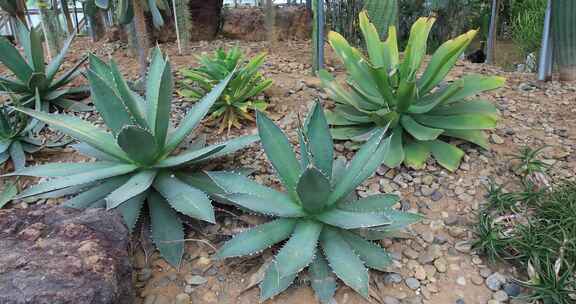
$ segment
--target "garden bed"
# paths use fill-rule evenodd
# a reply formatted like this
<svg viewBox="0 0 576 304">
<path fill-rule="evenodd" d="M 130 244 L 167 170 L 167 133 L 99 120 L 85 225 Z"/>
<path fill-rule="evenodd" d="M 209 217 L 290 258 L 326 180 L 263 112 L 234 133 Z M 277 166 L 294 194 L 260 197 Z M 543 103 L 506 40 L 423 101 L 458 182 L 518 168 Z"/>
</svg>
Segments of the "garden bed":
<svg viewBox="0 0 576 304">
<path fill-rule="evenodd" d="M 460 62 L 446 80 L 468 73 L 505 76 L 508 80 L 503 88 L 482 95 L 497 105 L 502 115 L 498 129 L 490 134 L 491 150 L 486 152 L 468 144 L 460 145 L 467 153 L 458 171 L 450 173 L 429 159 L 425 170 L 416 171 L 405 167 L 390 169 L 383 166 L 359 190 L 359 194 L 400 193 L 403 210 L 417 211 L 425 216 L 425 220 L 413 226 L 407 238 L 388 240 L 381 243 L 393 256 L 394 262 L 387 273 L 371 271 L 371 296 L 376 303 L 486 303 L 491 299 L 505 296 L 493 284 L 495 271 L 507 276 L 516 276 L 526 270 L 508 268 L 504 265 L 489 265 L 487 260 L 475 254 L 470 247 L 474 235 L 472 226 L 485 199 L 485 185 L 491 176 L 501 184 L 513 179 L 507 156 L 523 146 L 549 145 L 544 154 L 553 167 L 555 177 L 572 178 L 576 168 L 576 83 L 537 82 L 533 74 L 506 73 L 496 67 Z M 271 260 L 276 247 L 258 256 L 230 259 L 223 262 L 210 259 L 222 242 L 248 227 L 264 222 L 264 218 L 221 206 L 216 209 L 217 225 L 209 225 L 189 219 L 184 222 L 187 227 L 186 251 L 180 270 L 174 269 L 154 252 L 153 244 L 134 240 L 133 248 L 134 281 L 141 303 L 152 304 L 179 303 L 221 303 L 259 303 L 256 283 L 264 262 Z M 265 93 L 270 102 L 269 114 L 288 134 L 295 143 L 297 126 L 317 97 L 329 108 L 332 103 L 320 87 L 320 81 L 310 75 L 310 43 L 293 41 L 279 42 L 270 50 L 265 42 L 254 43 L 217 40 L 192 43 L 187 56 L 178 56 L 176 44 L 165 44 L 161 46 L 170 58 L 174 71 L 197 64 L 194 55 L 238 44 L 249 57 L 263 51 L 270 52 L 262 71 L 276 83 Z M 70 67 L 89 50 L 104 58 L 111 54 L 127 78 L 138 76 L 138 61 L 118 44 L 101 43 L 92 46 L 85 37 L 75 41 L 64 65 Z M 254 177 L 258 182 L 279 187 L 277 182 L 260 146 L 256 144 L 226 159 L 208 165 L 207 169 L 230 168 L 230 163 L 252 168 Z M 269 303 L 315 303 L 314 294 L 307 286 L 309 282 L 301 281 Z M 255 124 L 247 124 L 242 130 L 232 129 L 231 134 L 217 132 L 218 127 L 208 121 L 200 130 L 208 135 L 209 141 L 216 142 L 242 134 L 256 133 Z M 33 156 L 36 162 L 77 159 L 81 157 L 67 149 L 65 153 L 58 154 L 41 152 Z M 367 303 L 349 287 L 340 287 L 336 297 L 337 303 Z M 171 117 L 176 125 L 190 104 L 176 95 Z M 353 151 L 348 143 L 339 141 L 336 145 L 337 155 L 351 158 Z M 328 51 L 328 68 L 343 73 L 342 68 Z M 97 113 L 82 113 L 90 120 L 99 120 Z M 26 204 L 15 204 L 8 208 L 24 208 Z M 47 200 L 48 205 L 59 201 Z M 146 229 L 136 235 L 149 233 Z"/>
</svg>

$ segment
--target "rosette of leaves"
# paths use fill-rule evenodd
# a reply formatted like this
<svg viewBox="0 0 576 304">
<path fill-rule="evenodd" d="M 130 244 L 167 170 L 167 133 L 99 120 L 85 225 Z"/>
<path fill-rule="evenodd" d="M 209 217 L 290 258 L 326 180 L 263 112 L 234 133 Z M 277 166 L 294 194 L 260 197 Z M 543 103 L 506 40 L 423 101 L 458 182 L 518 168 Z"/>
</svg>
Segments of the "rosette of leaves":
<svg viewBox="0 0 576 304">
<path fill-rule="evenodd" d="M 201 66 L 195 69 L 187 69 L 182 71 L 184 89 L 179 92 L 183 97 L 197 100 L 222 80 L 232 74 L 232 79 L 220 97 L 211 110 L 211 117 L 220 121 L 220 132 L 226 127 L 229 131 L 232 126 L 241 128 L 241 120 L 254 120 L 249 111 L 254 109 L 264 111 L 268 104 L 264 101 L 254 98 L 272 85 L 273 81 L 264 77 L 259 71 L 264 61 L 266 54 L 262 53 L 250 60 L 246 64 L 242 64 L 244 57 L 239 47 L 235 46 L 228 52 L 221 48 L 217 50 L 213 56 L 203 55 L 198 58 Z"/>
<path fill-rule="evenodd" d="M 231 78 L 226 78 L 189 111 L 180 124 L 172 133 L 168 133 L 173 83 L 170 65 L 157 47 L 153 52 L 147 80 L 145 100 L 130 90 L 113 60 L 109 65 L 92 55 L 87 75 L 92 93 L 93 101 L 109 132 L 88 122 L 72 116 L 45 113 L 23 108 L 17 109 L 82 142 L 77 148 L 83 154 L 96 158 L 96 162 L 74 163 L 51 163 L 23 169 L 12 174 L 50 178 L 21 192 L 16 198 L 31 197 L 53 192 L 77 195 L 66 202 L 65 206 L 77 208 L 104 207 L 108 209 L 118 209 L 131 230 L 135 227 L 144 204 L 148 206 L 153 240 L 163 257 L 174 266 L 179 265 L 183 252 L 183 227 L 179 215 L 183 214 L 193 218 L 214 223 L 214 210 L 206 193 L 183 182 L 174 175 L 179 170 L 192 167 L 203 161 L 211 160 L 237 150 L 257 140 L 257 136 L 244 136 L 211 146 L 193 145 L 177 154 L 173 153 L 202 120 Z"/>
<path fill-rule="evenodd" d="M 90 107 L 73 99 L 88 93 L 86 87 L 67 87 L 81 72 L 80 68 L 86 58 L 81 59 L 70 69 L 57 75 L 66 55 L 68 49 L 74 37 L 74 34 L 67 40 L 59 54 L 49 63 L 45 64 L 43 45 L 40 33 L 33 28 L 29 30 L 22 24 L 18 24 L 16 32 L 24 53 L 23 57 L 16 47 L 11 44 L 7 39 L 0 37 L 0 62 L 14 74 L 15 78 L 0 77 L 0 92 L 4 93 L 11 92 L 19 97 L 21 106 L 34 106 L 37 90 L 41 101 L 41 109 L 48 112 L 50 105 L 66 109 L 82 111 L 90 110 Z"/>
<path fill-rule="evenodd" d="M 26 153 L 34 153 L 40 150 L 43 146 L 50 147 L 57 147 L 67 144 L 67 142 L 47 142 L 37 137 L 32 135 L 32 129 L 39 123 L 35 120 L 30 120 L 28 116 L 22 113 L 17 112 L 5 105 L 0 105 L 0 166 L 11 160 L 15 169 L 19 170 L 24 168 L 26 164 Z M 10 93 L 13 105 L 18 105 L 18 99 Z"/>
<path fill-rule="evenodd" d="M 225 192 L 215 195 L 222 200 L 253 212 L 275 217 L 276 219 L 237 235 L 222 246 L 217 254 L 219 259 L 255 254 L 287 239 L 270 265 L 260 286 L 262 300 L 275 296 L 288 288 L 302 270 L 307 267 L 316 296 L 324 303 L 329 303 L 336 289 L 336 277 L 368 299 L 369 274 L 367 268 L 383 270 L 392 262 L 386 251 L 371 240 L 384 238 L 420 219 L 420 215 L 401 212 L 393 208 L 399 198 L 394 195 L 377 195 L 355 200 L 354 189 L 372 175 L 381 163 L 389 148 L 390 139 L 384 137 L 386 129 L 380 129 L 366 142 L 347 166 L 345 159 L 333 161 L 333 146 L 328 125 L 320 105 L 316 104 L 300 133 L 300 161 L 298 161 L 292 147 L 284 133 L 262 113 L 257 113 L 258 130 L 265 153 L 277 172 L 279 178 L 287 192 L 282 192 L 261 185 L 240 174 L 213 172 L 207 174 Z"/>
<path fill-rule="evenodd" d="M 324 87 L 336 104 L 334 111 L 329 113 L 329 123 L 333 126 L 332 133 L 335 139 L 364 141 L 380 126 L 391 125 L 391 151 L 383 162 L 393 168 L 403 163 L 414 168 L 423 168 L 430 153 L 444 167 L 452 171 L 457 169 L 464 153 L 461 149 L 447 142 L 451 137 L 466 141 L 488 149 L 488 142 L 483 130 L 496 128 L 498 111 L 489 101 L 473 98 L 476 94 L 503 86 L 504 78 L 492 76 L 468 75 L 447 83 L 443 80 L 477 33 L 475 29 L 444 43 L 435 51 L 420 77 L 417 76 L 426 54 L 428 36 L 435 18 L 420 18 L 414 23 L 402 61 L 399 56 L 395 27 L 390 27 L 386 41 L 381 41 L 378 32 L 363 11 L 359 21 L 366 45 L 368 57 L 352 46 L 338 33 L 331 32 L 328 37 L 331 46 L 343 62 L 348 74 L 346 85 L 342 85 L 325 70 L 319 73 Z"/>
</svg>

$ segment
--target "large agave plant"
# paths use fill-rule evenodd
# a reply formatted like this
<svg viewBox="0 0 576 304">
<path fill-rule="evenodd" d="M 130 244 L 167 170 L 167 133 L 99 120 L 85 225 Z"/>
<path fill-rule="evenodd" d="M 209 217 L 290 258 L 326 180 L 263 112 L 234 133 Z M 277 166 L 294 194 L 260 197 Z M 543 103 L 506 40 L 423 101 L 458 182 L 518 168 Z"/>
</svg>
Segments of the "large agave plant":
<svg viewBox="0 0 576 304">
<path fill-rule="evenodd" d="M 367 239 L 380 239 L 420 219 L 420 215 L 398 211 L 393 208 L 399 198 L 394 195 L 377 195 L 355 200 L 354 189 L 372 175 L 381 163 L 388 150 L 390 140 L 384 137 L 386 129 L 379 129 L 358 152 L 347 167 L 345 160 L 333 161 L 333 146 L 329 128 L 320 105 L 316 104 L 300 133 L 300 149 L 301 159 L 299 163 L 287 138 L 275 124 L 261 113 L 257 112 L 257 125 L 265 153 L 277 172 L 279 178 L 286 189 L 286 193 L 261 185 L 240 174 L 212 172 L 207 174 L 225 193 L 217 195 L 220 199 L 251 211 L 278 218 L 244 232 L 225 243 L 217 254 L 218 259 L 255 254 L 275 244 L 288 239 L 276 255 L 260 285 L 262 301 L 280 293 L 290 286 L 300 272 L 307 267 L 315 293 L 323 303 L 328 303 L 336 290 L 336 277 L 362 295 L 368 297 L 369 274 L 367 267 L 383 271 L 391 262 L 391 258 L 385 250 Z"/>
<path fill-rule="evenodd" d="M 49 63 L 45 65 L 44 51 L 40 33 L 33 28 L 29 30 L 21 23 L 17 28 L 18 39 L 24 51 L 24 57 L 20 54 L 17 48 L 6 39 L 0 36 L 0 62 L 14 74 L 15 79 L 0 77 L 0 93 L 11 92 L 19 96 L 22 106 L 33 106 L 35 102 L 35 96 L 37 90 L 42 104 L 42 110 L 48 111 L 50 104 L 61 108 L 82 111 L 92 109 L 86 105 L 72 99 L 75 95 L 87 93 L 87 89 L 83 87 L 65 87 L 80 74 L 80 66 L 84 63 L 85 59 L 80 60 L 69 70 L 57 75 L 69 47 L 75 35 L 73 35 L 67 40 L 59 54 Z"/>
<path fill-rule="evenodd" d="M 257 140 L 257 136 L 246 136 L 211 146 L 195 145 L 175 155 L 173 153 L 181 143 L 197 126 L 226 86 L 230 78 L 225 79 L 187 114 L 175 131 L 169 134 L 169 121 L 173 84 L 170 65 L 163 57 L 158 47 L 153 52 L 147 83 L 146 100 L 129 90 L 114 61 L 108 65 L 93 56 L 87 75 L 91 88 L 93 101 L 110 132 L 106 131 L 76 117 L 35 111 L 25 108 L 17 108 L 22 112 L 47 123 L 52 127 L 81 141 L 78 147 L 79 152 L 98 159 L 94 162 L 82 163 L 51 163 L 24 169 L 11 174 L 53 178 L 20 192 L 17 198 L 31 197 L 56 191 L 62 194 L 79 194 L 66 202 L 66 206 L 78 208 L 99 207 L 118 208 L 130 229 L 135 228 L 142 206 L 147 203 L 151 221 L 152 238 L 164 258 L 174 266 L 180 263 L 184 247 L 181 241 L 184 237 L 182 224 L 178 213 L 209 222 L 214 222 L 214 213 L 209 198 L 204 192 L 181 181 L 173 175 L 179 170 L 233 152 Z"/>
<path fill-rule="evenodd" d="M 498 116 L 497 110 L 489 101 L 472 98 L 478 93 L 503 86 L 504 79 L 500 77 L 469 75 L 448 83 L 441 82 L 478 32 L 473 30 L 444 43 L 435 51 L 422 75 L 417 77 L 426 53 L 427 38 L 435 18 L 420 18 L 414 23 L 402 62 L 399 56 L 395 27 L 390 27 L 387 40 L 382 42 L 374 25 L 370 23 L 366 13 L 361 12 L 360 23 L 369 57 L 365 57 L 360 51 L 350 46 L 342 36 L 334 32 L 329 33 L 329 42 L 344 64 L 348 73 L 347 84 L 344 88 L 326 71 L 321 71 L 320 76 L 324 87 L 337 104 L 328 117 L 335 139 L 364 141 L 381 126 L 390 125 L 392 136 L 390 151 L 384 163 L 392 168 L 404 163 L 415 168 L 422 168 L 431 153 L 442 167 L 452 170 L 457 169 L 464 152 L 445 141 L 451 138 L 461 139 L 488 148 L 488 142 L 482 130 L 495 128 Z"/>
<path fill-rule="evenodd" d="M 253 120 L 249 110 L 257 109 L 262 111 L 266 109 L 267 103 L 253 98 L 272 85 L 273 81 L 264 77 L 258 70 L 264 62 L 266 54 L 260 54 L 242 66 L 243 55 L 239 47 L 234 47 L 229 52 L 219 49 L 215 52 L 214 56 L 206 55 L 199 57 L 201 66 L 195 69 L 183 70 L 181 74 L 186 78 L 183 83 L 187 88 L 180 91 L 181 95 L 188 98 L 198 99 L 230 74 L 234 74 L 229 84 L 220 98 L 214 105 L 212 111 L 212 118 L 220 119 L 220 130 L 229 129 L 233 126 L 237 128 L 241 127 L 240 120 Z"/>
</svg>

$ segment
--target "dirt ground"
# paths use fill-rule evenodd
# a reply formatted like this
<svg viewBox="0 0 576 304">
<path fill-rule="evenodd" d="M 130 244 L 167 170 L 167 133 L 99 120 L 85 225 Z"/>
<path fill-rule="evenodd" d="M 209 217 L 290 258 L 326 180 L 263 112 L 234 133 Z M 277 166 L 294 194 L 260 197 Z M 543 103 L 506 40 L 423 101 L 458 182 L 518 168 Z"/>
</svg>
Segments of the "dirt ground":
<svg viewBox="0 0 576 304">
<path fill-rule="evenodd" d="M 485 279 L 496 271 L 506 275 L 521 275 L 523 270 L 510 268 L 503 265 L 490 265 L 469 248 L 474 235 L 471 226 L 475 219 L 475 212 L 484 201 L 484 185 L 490 176 L 503 183 L 511 178 L 507 156 L 525 145 L 535 146 L 549 145 L 544 156 L 554 165 L 555 177 L 571 177 L 576 169 L 576 84 L 554 82 L 544 83 L 535 81 L 535 75 L 504 72 L 496 67 L 460 62 L 447 79 L 470 73 L 507 76 L 506 87 L 481 96 L 497 104 L 502 116 L 499 126 L 490 136 L 492 146 L 489 152 L 467 144 L 460 145 L 467 153 L 459 170 L 451 174 L 429 160 L 426 170 L 416 171 L 404 167 L 393 169 L 383 167 L 358 190 L 365 193 L 395 192 L 401 195 L 403 209 L 417 211 L 425 215 L 425 220 L 413 226 L 406 238 L 381 241 L 394 258 L 394 264 L 387 273 L 371 271 L 370 301 L 363 299 L 349 288 L 340 286 L 336 299 L 336 303 L 430 303 L 434 304 L 457 303 L 487 303 L 496 294 L 486 286 Z M 272 248 L 259 256 L 218 261 L 210 259 L 216 248 L 232 235 L 266 219 L 221 206 L 217 210 L 218 224 L 210 226 L 188 219 L 187 250 L 180 270 L 173 269 L 160 258 L 149 242 L 134 242 L 135 281 L 142 304 L 192 303 L 196 304 L 227 303 L 259 303 L 257 281 L 262 275 L 262 264 L 271 259 L 276 248 Z M 265 94 L 270 103 L 269 113 L 293 139 L 299 116 L 303 117 L 316 97 L 329 107 L 331 102 L 319 86 L 319 81 L 310 75 L 311 49 L 309 42 L 290 41 L 277 43 L 271 47 L 265 42 L 216 41 L 192 43 L 185 56 L 178 55 L 175 44 L 164 44 L 160 47 L 169 55 L 174 71 L 196 65 L 196 55 L 238 43 L 249 56 L 264 51 L 269 52 L 263 71 L 276 82 Z M 88 50 L 102 57 L 110 56 L 117 60 L 127 78 L 135 79 L 138 75 L 138 62 L 122 45 L 106 43 L 92 44 L 85 38 L 79 38 L 75 42 L 64 67 L 69 67 Z M 278 185 L 260 147 L 256 145 L 218 163 L 208 164 L 207 169 L 247 166 L 256 169 L 255 178 L 259 182 Z M 293 287 L 267 303 L 283 304 L 317 303 L 304 273 Z M 206 121 L 204 130 L 214 142 L 230 136 L 255 132 L 255 124 L 247 124 L 243 130 L 234 130 L 229 134 L 217 134 L 215 126 Z M 38 162 L 79 157 L 67 149 L 68 153 L 42 152 L 33 158 Z M 175 94 L 174 123 L 190 105 Z M 328 49 L 327 68 L 341 73 L 343 69 Z M 346 142 L 335 145 L 339 155 L 350 158 L 353 154 Z M 407 279 L 416 279 L 418 284 L 407 284 Z"/>
</svg>

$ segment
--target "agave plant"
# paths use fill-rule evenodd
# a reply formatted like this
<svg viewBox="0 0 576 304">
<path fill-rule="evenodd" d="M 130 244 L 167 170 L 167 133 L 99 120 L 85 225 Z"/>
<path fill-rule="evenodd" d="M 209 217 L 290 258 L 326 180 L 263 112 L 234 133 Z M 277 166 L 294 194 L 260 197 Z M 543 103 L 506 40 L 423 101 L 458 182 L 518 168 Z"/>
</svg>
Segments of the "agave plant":
<svg viewBox="0 0 576 304">
<path fill-rule="evenodd" d="M 187 88 L 180 91 L 182 97 L 197 99 L 209 91 L 219 82 L 230 74 L 235 74 L 218 101 L 214 104 L 211 117 L 220 119 L 220 132 L 226 127 L 229 131 L 232 126 L 237 128 L 241 127 L 240 121 L 243 119 L 253 121 L 252 115 L 248 112 L 253 109 L 265 110 L 267 105 L 264 101 L 253 99 L 272 85 L 273 81 L 264 77 L 258 70 L 264 62 L 266 54 L 261 53 L 246 64 L 239 67 L 244 58 L 240 48 L 236 46 L 227 52 L 222 49 L 218 49 L 213 56 L 205 55 L 198 58 L 201 64 L 200 68 L 183 70 L 182 74 L 185 78 L 183 83 Z M 232 73 L 236 69 L 236 73 Z"/>
<path fill-rule="evenodd" d="M 366 13 L 362 12 L 359 20 L 369 57 L 365 57 L 360 51 L 354 48 L 338 33 L 332 32 L 328 36 L 331 46 L 343 62 L 348 73 L 347 85 L 343 87 L 326 71 L 320 71 L 320 77 L 324 87 L 336 103 L 334 111 L 329 113 L 329 122 L 333 127 L 332 132 L 335 139 L 363 141 L 381 126 L 390 125 L 392 137 L 390 151 L 385 160 L 386 166 L 395 167 L 402 163 L 415 168 L 422 168 L 431 153 L 442 167 L 452 170 L 457 169 L 464 152 L 457 147 L 446 142 L 450 137 L 464 140 L 485 148 L 489 145 L 483 130 L 495 128 L 498 116 L 497 110 L 489 101 L 469 98 L 481 92 L 498 88 L 503 85 L 504 79 L 500 77 L 473 75 L 465 76 L 450 83 L 442 82 L 476 34 L 477 30 L 472 30 L 443 44 L 435 51 L 422 75 L 416 77 L 426 54 L 427 38 L 435 18 L 420 18 L 414 23 L 402 62 L 399 58 L 395 27 L 390 26 L 387 40 L 382 42 L 374 25 L 370 23 Z"/>
<path fill-rule="evenodd" d="M 31 131 L 37 125 L 37 121 L 31 120 L 24 114 L 15 111 L 9 108 L 5 105 L 0 105 L 0 165 L 2 165 L 10 159 L 15 169 L 19 170 L 25 167 L 26 163 L 26 153 L 35 153 L 44 146 L 49 147 L 58 147 L 66 144 L 66 142 L 46 142 L 33 135 Z M 18 105 L 18 99 L 10 93 L 13 104 Z"/>
<path fill-rule="evenodd" d="M 19 96 L 23 106 L 33 106 L 37 90 L 42 104 L 42 110 L 48 110 L 50 104 L 62 108 L 82 111 L 92 109 L 86 105 L 72 99 L 74 95 L 83 94 L 87 91 L 84 87 L 65 87 L 80 74 L 80 66 L 84 63 L 85 59 L 80 60 L 69 70 L 56 77 L 69 47 L 74 37 L 74 34 L 68 39 L 60 52 L 49 64 L 45 65 L 44 51 L 40 33 L 33 28 L 29 30 L 21 23 L 17 28 L 18 39 L 24 51 L 24 58 L 19 52 L 7 39 L 0 37 L 0 62 L 14 74 L 15 79 L 0 77 L 0 93 L 11 92 Z"/>
<path fill-rule="evenodd" d="M 184 237 L 182 223 L 179 218 L 179 213 L 208 222 L 214 222 L 214 213 L 208 196 L 200 190 L 186 184 L 174 176 L 178 170 L 233 152 L 257 140 L 257 136 L 245 136 L 207 147 L 195 145 L 175 155 L 172 154 L 201 121 L 230 80 L 230 77 L 225 79 L 188 113 L 176 130 L 169 134 L 169 120 L 173 87 L 170 65 L 157 47 L 153 52 L 147 83 L 146 100 L 131 91 L 113 61 L 108 65 L 93 55 L 87 73 L 94 103 L 110 132 L 106 131 L 76 117 L 59 114 L 51 114 L 23 108 L 17 110 L 47 123 L 52 127 L 81 141 L 78 151 L 98 160 L 94 162 L 82 163 L 51 163 L 23 169 L 11 174 L 53 178 L 29 188 L 19 194 L 16 198 L 24 198 L 53 192 L 77 195 L 66 202 L 66 206 L 78 208 L 101 207 L 119 210 L 131 230 L 135 227 L 143 204 L 147 203 L 151 221 L 152 238 L 164 258 L 175 267 L 180 263 L 184 247 L 182 241 Z"/>
<path fill-rule="evenodd" d="M 207 174 L 225 192 L 215 195 L 222 200 L 248 210 L 278 218 L 242 233 L 225 243 L 217 254 L 220 259 L 254 254 L 287 239 L 268 268 L 261 284 L 261 299 L 265 300 L 280 293 L 290 286 L 300 272 L 307 266 L 315 293 L 323 303 L 329 302 L 336 290 L 336 276 L 364 297 L 368 297 L 369 274 L 365 266 L 382 271 L 391 263 L 391 258 L 385 250 L 369 240 L 389 236 L 395 231 L 419 220 L 420 215 L 398 211 L 393 208 L 399 198 L 394 195 L 376 195 L 356 200 L 353 191 L 378 168 L 388 150 L 390 138 L 384 138 L 385 128 L 378 130 L 359 151 L 347 167 L 345 160 L 333 161 L 333 146 L 329 128 L 320 105 L 316 104 L 300 133 L 300 149 L 301 159 L 299 163 L 286 136 L 274 123 L 261 113 L 257 112 L 257 124 L 264 151 L 277 173 L 287 193 L 263 186 L 242 175 L 231 173 L 212 172 Z"/>
</svg>

